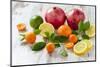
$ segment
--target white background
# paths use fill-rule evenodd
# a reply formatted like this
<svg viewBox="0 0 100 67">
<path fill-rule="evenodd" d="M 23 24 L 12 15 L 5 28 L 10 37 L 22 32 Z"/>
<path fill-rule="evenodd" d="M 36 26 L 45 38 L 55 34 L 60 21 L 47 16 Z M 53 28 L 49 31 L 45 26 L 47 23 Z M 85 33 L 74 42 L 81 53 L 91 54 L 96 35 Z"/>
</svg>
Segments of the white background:
<svg viewBox="0 0 100 67">
<path fill-rule="evenodd" d="M 0 0 L 1 1 L 0 4 L 0 67 L 9 67 L 9 62 L 10 64 L 9 60 L 10 62 L 10 0 Z M 49 1 L 54 2 L 60 3 L 58 2 L 63 3 L 69 3 L 73 4 L 71 3 L 76 4 L 88 4 L 97 5 L 97 24 L 96 29 L 97 27 L 97 34 L 96 32 L 97 36 L 97 61 L 96 62 L 92 62 L 78 63 L 63 64 L 48 65 L 40 65 L 40 67 L 53 67 L 51 66 L 56 67 L 67 67 L 65 66 L 70 67 L 83 67 L 87 66 L 91 67 L 95 67 L 99 65 L 100 65 L 100 43 L 99 45 L 100 41 L 100 37 L 99 39 L 100 35 L 100 29 L 99 31 L 100 27 L 99 29 L 100 25 L 99 27 L 100 23 L 100 0 L 35 0 L 38 1 L 46 1 L 47 3 L 47 1 L 51 2 Z M 38 65 L 37 67 L 39 67 Z"/>
</svg>

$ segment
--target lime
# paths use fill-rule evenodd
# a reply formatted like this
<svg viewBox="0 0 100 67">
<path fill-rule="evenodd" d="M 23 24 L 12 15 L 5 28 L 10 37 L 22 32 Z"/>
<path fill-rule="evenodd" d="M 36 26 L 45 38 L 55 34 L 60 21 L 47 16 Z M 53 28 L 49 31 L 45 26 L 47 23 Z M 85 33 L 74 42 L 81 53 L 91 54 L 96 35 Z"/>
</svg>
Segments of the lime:
<svg viewBox="0 0 100 67">
<path fill-rule="evenodd" d="M 90 25 L 89 29 L 85 31 L 86 35 L 89 35 L 87 36 L 91 37 L 95 36 L 95 25 L 94 24 L 90 24 Z"/>
<path fill-rule="evenodd" d="M 42 23 L 39 28 L 39 30 L 41 30 L 40 34 L 45 37 L 46 37 L 46 33 L 48 32 L 50 36 L 53 32 L 54 34 L 54 28 L 52 24 L 48 23 Z"/>
<path fill-rule="evenodd" d="M 80 55 L 84 55 L 87 51 L 87 43 L 86 43 L 82 41 L 81 41 L 76 44 L 75 45 L 73 49 L 73 51 L 76 53 L 74 54 Z"/>
<path fill-rule="evenodd" d="M 41 16 L 35 16 L 31 18 L 30 21 L 30 26 L 33 28 L 38 29 L 41 23 L 42 25 L 43 21 L 43 20 Z"/>
</svg>

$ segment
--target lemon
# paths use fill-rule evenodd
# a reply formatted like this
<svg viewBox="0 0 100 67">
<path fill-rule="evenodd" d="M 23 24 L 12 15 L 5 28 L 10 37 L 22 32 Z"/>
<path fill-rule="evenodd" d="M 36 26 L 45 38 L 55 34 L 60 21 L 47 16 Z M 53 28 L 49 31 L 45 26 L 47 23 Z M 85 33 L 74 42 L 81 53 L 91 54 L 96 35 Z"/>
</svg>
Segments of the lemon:
<svg viewBox="0 0 100 67">
<path fill-rule="evenodd" d="M 89 29 L 85 31 L 86 35 L 89 35 L 87 36 L 91 37 L 95 36 L 95 25 L 94 24 L 90 24 L 90 25 Z"/>
<path fill-rule="evenodd" d="M 46 32 L 48 32 L 50 36 L 53 32 L 54 33 L 55 30 L 52 24 L 48 23 L 42 23 L 39 27 L 40 32 L 41 30 L 40 35 L 41 35 L 45 37 L 46 37 Z"/>
<path fill-rule="evenodd" d="M 86 42 L 84 43 L 87 43 L 87 48 L 88 46 L 87 51 L 87 52 L 91 50 L 93 46 L 91 41 L 86 39 L 82 41 Z"/>
<path fill-rule="evenodd" d="M 91 41 L 87 39 L 85 39 L 81 41 L 77 43 L 76 43 L 73 49 L 73 51 L 76 53 L 74 54 L 80 55 L 80 56 L 85 54 L 91 50 L 93 46 Z"/>
<path fill-rule="evenodd" d="M 75 45 L 73 48 L 73 51 L 76 53 L 74 54 L 80 55 L 84 55 L 87 51 L 87 47 L 88 47 L 86 42 L 81 41 L 76 44 Z"/>
</svg>

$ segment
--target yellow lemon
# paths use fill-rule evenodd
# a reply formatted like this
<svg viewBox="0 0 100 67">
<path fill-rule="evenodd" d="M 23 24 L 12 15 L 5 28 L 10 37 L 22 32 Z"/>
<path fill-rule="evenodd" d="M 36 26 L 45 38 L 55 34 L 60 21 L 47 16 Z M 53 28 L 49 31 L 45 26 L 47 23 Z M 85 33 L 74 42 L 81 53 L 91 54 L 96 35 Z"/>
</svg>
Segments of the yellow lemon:
<svg viewBox="0 0 100 67">
<path fill-rule="evenodd" d="M 87 48 L 88 46 L 87 51 L 87 52 L 91 50 L 93 46 L 91 41 L 86 39 L 82 41 L 86 42 L 84 43 L 87 43 Z"/>
<path fill-rule="evenodd" d="M 73 51 L 76 53 L 74 54 L 80 55 L 84 55 L 87 51 L 87 47 L 88 49 L 87 43 L 86 43 L 82 41 L 81 41 L 76 44 L 75 45 L 73 48 Z"/>
<path fill-rule="evenodd" d="M 42 23 L 39 27 L 40 32 L 41 30 L 40 35 L 41 35 L 45 37 L 46 37 L 46 32 L 48 32 L 50 36 L 53 32 L 54 33 L 55 30 L 52 24 L 48 23 Z"/>
<path fill-rule="evenodd" d="M 90 24 L 90 25 L 89 29 L 85 31 L 86 35 L 89 35 L 87 36 L 91 37 L 95 36 L 95 25 L 94 24 Z"/>
</svg>

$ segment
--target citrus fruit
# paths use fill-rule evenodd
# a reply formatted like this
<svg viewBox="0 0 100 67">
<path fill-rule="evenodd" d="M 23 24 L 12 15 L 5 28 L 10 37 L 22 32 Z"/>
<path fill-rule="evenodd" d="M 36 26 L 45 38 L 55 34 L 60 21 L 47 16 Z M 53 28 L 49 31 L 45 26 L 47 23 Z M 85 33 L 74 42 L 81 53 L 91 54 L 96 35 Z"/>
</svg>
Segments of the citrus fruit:
<svg viewBox="0 0 100 67">
<path fill-rule="evenodd" d="M 26 29 L 26 25 L 24 23 L 21 23 L 17 24 L 17 27 L 19 31 L 24 31 Z"/>
<path fill-rule="evenodd" d="M 55 49 L 55 45 L 52 43 L 48 43 L 46 46 L 46 48 L 48 52 L 48 53 L 52 53 Z"/>
<path fill-rule="evenodd" d="M 26 32 L 25 35 L 25 39 L 27 43 L 34 43 L 36 39 L 36 35 L 32 32 Z"/>
<path fill-rule="evenodd" d="M 69 34 L 69 41 L 75 43 L 79 40 L 78 39 L 76 35 L 75 34 L 71 34 L 70 36 Z"/>
<path fill-rule="evenodd" d="M 85 31 L 86 35 L 89 35 L 87 36 L 91 37 L 95 36 L 95 25 L 91 24 L 90 25 L 89 29 Z"/>
<path fill-rule="evenodd" d="M 88 46 L 87 51 L 91 50 L 93 46 L 91 41 L 86 39 L 82 41 L 86 42 L 84 43 L 87 43 L 87 48 Z"/>
<path fill-rule="evenodd" d="M 50 36 L 53 32 L 54 34 L 54 28 L 52 24 L 48 23 L 42 23 L 39 27 L 40 32 L 41 30 L 40 34 L 45 37 L 46 37 L 46 33 L 49 33 Z"/>
<path fill-rule="evenodd" d="M 86 42 L 81 41 L 76 44 L 75 45 L 73 48 L 73 51 L 76 53 L 74 54 L 80 55 L 84 55 L 87 51 L 87 47 L 88 47 Z"/>
<path fill-rule="evenodd" d="M 43 20 L 41 16 L 35 16 L 31 18 L 30 21 L 30 26 L 33 28 L 38 29 L 41 23 L 42 25 L 43 21 Z"/>
<path fill-rule="evenodd" d="M 74 43 L 70 42 L 66 42 L 68 43 L 65 43 L 65 47 L 69 49 L 73 48 L 74 47 Z"/>
<path fill-rule="evenodd" d="M 58 29 L 57 31 L 58 35 L 62 35 L 68 37 L 72 32 L 71 28 L 67 25 L 61 25 Z"/>
</svg>

